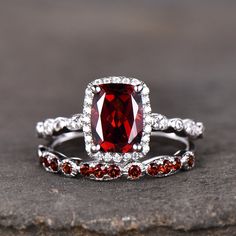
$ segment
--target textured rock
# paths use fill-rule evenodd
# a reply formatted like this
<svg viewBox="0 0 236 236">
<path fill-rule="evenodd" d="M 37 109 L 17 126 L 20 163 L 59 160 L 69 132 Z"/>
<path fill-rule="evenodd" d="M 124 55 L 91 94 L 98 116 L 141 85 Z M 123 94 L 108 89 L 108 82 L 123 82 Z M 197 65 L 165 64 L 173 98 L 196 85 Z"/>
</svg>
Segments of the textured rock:
<svg viewBox="0 0 236 236">
<path fill-rule="evenodd" d="M 124 235 L 236 235 L 236 163 L 235 154 L 236 150 L 235 99 L 236 74 L 235 67 L 236 50 L 235 43 L 236 4 L 232 1 L 196 2 L 182 1 L 176 3 L 165 1 L 156 2 L 152 1 L 121 1 L 114 3 L 107 1 L 94 2 L 62 1 L 7 1 L 1 1 L 0 16 L 0 146 L 1 151 L 0 186 L 0 235 L 105 235 L 117 234 Z M 207 133 L 205 139 L 197 142 L 197 161 L 195 169 L 162 179 L 146 178 L 136 181 L 119 180 L 111 182 L 97 182 L 84 179 L 73 179 L 47 173 L 36 162 L 36 149 L 38 141 L 34 136 L 34 126 L 37 121 L 48 117 L 65 116 L 81 111 L 84 92 L 87 83 L 96 78 L 104 75 L 120 75 L 133 76 L 144 80 L 150 86 L 153 110 L 165 114 L 169 117 L 189 117 L 206 123 Z M 162 147 L 153 140 L 152 147 L 153 153 L 170 152 L 174 151 L 174 147 Z M 66 147 L 67 151 L 85 156 L 80 151 L 85 147 L 82 142 L 79 148 Z"/>
</svg>

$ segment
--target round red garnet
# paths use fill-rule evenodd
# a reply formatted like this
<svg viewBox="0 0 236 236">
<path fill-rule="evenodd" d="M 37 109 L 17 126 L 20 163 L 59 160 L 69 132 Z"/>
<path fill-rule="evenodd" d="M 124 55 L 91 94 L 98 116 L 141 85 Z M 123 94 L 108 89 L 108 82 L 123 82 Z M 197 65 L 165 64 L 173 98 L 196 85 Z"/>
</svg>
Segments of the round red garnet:
<svg viewBox="0 0 236 236">
<path fill-rule="evenodd" d="M 66 162 L 62 164 L 61 168 L 63 172 L 64 173 L 70 175 L 71 174 L 73 169 L 72 170 L 72 165 L 68 162 Z"/>
<path fill-rule="evenodd" d="M 94 169 L 93 173 L 96 178 L 103 178 L 106 173 L 107 175 L 107 168 L 103 165 L 101 164 L 97 164 L 94 168 Z"/>
<path fill-rule="evenodd" d="M 119 167 L 116 165 L 110 165 L 107 171 L 109 176 L 112 178 L 116 178 L 119 177 L 121 172 Z"/>
<path fill-rule="evenodd" d="M 173 169 L 176 170 L 180 169 L 181 167 L 181 162 L 179 158 L 175 158 L 175 164 L 173 164 Z"/>
<path fill-rule="evenodd" d="M 137 165 L 133 165 L 129 168 L 128 172 L 128 176 L 132 179 L 137 179 L 141 176 L 142 172 L 140 167 Z"/>
<path fill-rule="evenodd" d="M 50 166 L 51 170 L 56 172 L 57 170 L 58 172 L 58 162 L 57 158 L 54 158 L 50 160 Z"/>
<path fill-rule="evenodd" d="M 155 163 L 151 163 L 150 165 L 149 163 L 147 170 L 148 174 L 152 176 L 157 176 L 155 175 L 159 174 L 159 165 Z"/>
<path fill-rule="evenodd" d="M 42 157 L 41 156 L 40 161 L 44 166 L 44 167 L 48 168 L 49 166 L 49 162 L 47 157 Z"/>
<path fill-rule="evenodd" d="M 173 168 L 173 164 L 168 160 L 164 160 L 163 165 L 164 163 L 163 170 L 163 174 L 168 174 L 171 170 Z"/>
<path fill-rule="evenodd" d="M 102 153 L 103 152 L 124 153 L 133 152 L 133 145 L 141 142 L 143 127 L 143 111 L 141 93 L 136 92 L 133 85 L 125 84 L 103 84 L 98 86 L 100 87 L 100 92 L 95 94 L 93 99 L 91 117 L 91 125 L 94 145 L 100 145 Z"/>
<path fill-rule="evenodd" d="M 89 176 L 91 174 L 92 170 L 89 165 L 90 164 L 82 164 L 80 167 L 80 171 L 81 175 L 85 176 Z"/>
<path fill-rule="evenodd" d="M 187 164 L 188 162 L 188 166 L 191 168 L 194 167 L 195 161 L 194 157 L 192 156 L 191 155 L 188 159 Z"/>
</svg>

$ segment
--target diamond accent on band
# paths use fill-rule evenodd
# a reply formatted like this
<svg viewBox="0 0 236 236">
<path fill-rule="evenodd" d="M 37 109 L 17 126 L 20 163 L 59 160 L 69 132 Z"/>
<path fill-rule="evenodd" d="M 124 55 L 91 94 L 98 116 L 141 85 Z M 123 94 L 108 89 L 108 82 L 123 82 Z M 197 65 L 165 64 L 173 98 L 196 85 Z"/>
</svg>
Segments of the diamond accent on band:
<svg viewBox="0 0 236 236">
<path fill-rule="evenodd" d="M 67 124 L 67 126 L 66 126 L 69 130 L 74 131 L 82 129 L 82 114 L 77 114 L 75 115 L 71 117 L 73 118 L 68 119 Z"/>
<path fill-rule="evenodd" d="M 183 130 L 184 128 L 184 124 L 182 120 L 178 118 L 174 118 L 176 119 L 170 119 L 168 122 L 168 126 L 173 128 L 175 130 L 179 132 Z"/>
<path fill-rule="evenodd" d="M 54 120 L 52 119 L 47 119 L 44 123 L 44 131 L 46 136 L 51 136 L 53 134 L 54 126 Z"/>
<path fill-rule="evenodd" d="M 53 120 L 53 132 L 58 132 L 62 130 L 62 129 L 66 127 L 67 123 L 68 122 L 66 118 L 62 117 L 59 117 Z"/>
<path fill-rule="evenodd" d="M 168 127 L 168 119 L 164 116 L 163 115 L 154 113 L 155 114 L 152 114 L 153 119 L 153 123 L 152 127 L 154 130 L 161 131 L 166 130 Z"/>
<path fill-rule="evenodd" d="M 173 132 L 179 133 L 184 132 L 186 136 L 190 137 L 191 138 L 197 138 L 201 137 L 204 133 L 205 128 L 204 127 L 203 123 L 199 122 L 194 122 L 193 120 L 187 119 L 174 118 L 172 119 L 167 119 L 167 117 L 160 114 L 154 113 L 152 115 L 153 122 L 152 120 L 152 129 L 155 131 L 168 131 L 171 129 L 175 131 Z"/>
<path fill-rule="evenodd" d="M 38 122 L 36 126 L 36 131 L 38 136 L 44 138 L 55 136 L 59 133 L 64 129 L 65 129 L 69 130 L 65 132 L 72 131 L 82 131 L 83 123 L 83 115 L 81 114 L 77 114 L 75 115 L 74 115 L 70 118 L 60 117 L 53 119 L 48 119 L 43 122 Z"/>
<path fill-rule="evenodd" d="M 186 151 L 182 157 L 183 167 L 184 170 L 188 170 L 192 169 L 195 165 L 195 160 L 196 162 L 195 158 L 196 160 L 194 153 L 190 151 L 187 152 Z"/>
</svg>

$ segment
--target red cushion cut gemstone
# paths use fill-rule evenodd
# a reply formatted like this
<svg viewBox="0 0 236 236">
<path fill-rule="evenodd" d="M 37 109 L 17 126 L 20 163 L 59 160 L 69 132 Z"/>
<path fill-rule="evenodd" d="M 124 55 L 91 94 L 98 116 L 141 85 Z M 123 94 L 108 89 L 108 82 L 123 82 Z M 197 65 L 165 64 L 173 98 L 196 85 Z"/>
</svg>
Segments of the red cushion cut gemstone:
<svg viewBox="0 0 236 236">
<path fill-rule="evenodd" d="M 141 94 L 134 91 L 134 86 L 125 84 L 103 84 L 99 86 L 101 91 L 94 95 L 91 118 L 93 141 L 95 145 L 99 144 L 101 147 L 101 151 L 105 152 L 109 152 L 124 153 L 133 152 L 133 145 L 136 143 L 140 143 L 142 137 L 143 125 L 143 111 Z"/>
</svg>

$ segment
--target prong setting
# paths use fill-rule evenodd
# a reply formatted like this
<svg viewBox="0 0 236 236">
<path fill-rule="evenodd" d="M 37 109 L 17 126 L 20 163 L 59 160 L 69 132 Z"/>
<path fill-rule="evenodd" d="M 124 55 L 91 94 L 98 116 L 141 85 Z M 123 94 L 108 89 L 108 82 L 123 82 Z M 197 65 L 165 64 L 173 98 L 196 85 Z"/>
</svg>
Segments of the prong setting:
<svg viewBox="0 0 236 236">
<path fill-rule="evenodd" d="M 97 94 L 101 92 L 101 88 L 99 86 L 95 85 L 94 84 L 91 88 L 94 94 Z"/>
<path fill-rule="evenodd" d="M 137 85 L 136 86 L 135 84 L 134 89 L 137 93 L 140 93 L 142 91 L 143 87 L 143 85 L 141 84 Z"/>
<path fill-rule="evenodd" d="M 141 152 L 142 150 L 142 145 L 140 144 L 134 144 L 133 147 L 134 151 Z"/>
<path fill-rule="evenodd" d="M 92 145 L 91 148 L 92 153 L 96 153 L 100 151 L 100 145 Z"/>
</svg>

